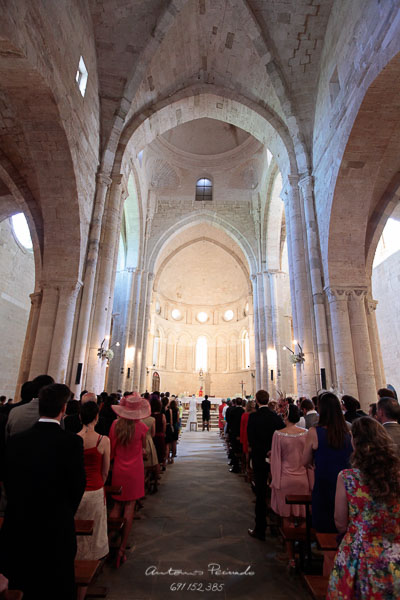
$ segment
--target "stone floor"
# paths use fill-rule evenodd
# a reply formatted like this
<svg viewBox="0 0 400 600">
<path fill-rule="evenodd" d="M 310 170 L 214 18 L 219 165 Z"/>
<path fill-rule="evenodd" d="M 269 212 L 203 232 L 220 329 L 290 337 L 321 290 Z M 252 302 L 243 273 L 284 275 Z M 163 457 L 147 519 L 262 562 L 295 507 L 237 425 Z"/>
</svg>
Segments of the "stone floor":
<svg viewBox="0 0 400 600">
<path fill-rule="evenodd" d="M 109 587 L 107 600 L 192 599 L 196 597 L 229 600 L 305 600 L 309 599 L 299 580 L 288 576 L 284 564 L 276 561 L 275 554 L 283 549 L 275 539 L 268 537 L 265 543 L 248 537 L 247 529 L 253 525 L 254 496 L 242 477 L 229 473 L 225 451 L 217 432 L 192 432 L 182 434 L 175 464 L 168 467 L 157 494 L 147 498 L 141 514 L 143 520 L 135 521 L 131 536 L 132 546 L 126 562 L 119 570 L 106 566 L 97 583 Z M 241 574 L 221 574 L 209 572 L 218 565 L 221 571 L 233 571 Z"/>
</svg>

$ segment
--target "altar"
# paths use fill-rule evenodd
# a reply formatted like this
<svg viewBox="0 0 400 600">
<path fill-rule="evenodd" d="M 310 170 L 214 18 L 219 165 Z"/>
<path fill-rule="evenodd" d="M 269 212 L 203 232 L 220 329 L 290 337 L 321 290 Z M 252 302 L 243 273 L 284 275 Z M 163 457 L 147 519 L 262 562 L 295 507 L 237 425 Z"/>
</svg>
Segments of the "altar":
<svg viewBox="0 0 400 600">
<path fill-rule="evenodd" d="M 210 402 L 212 408 L 216 408 L 218 406 L 223 402 L 224 398 L 207 397 Z M 186 410 L 189 406 L 189 403 L 192 398 L 193 397 L 187 397 L 186 396 L 179 398 L 179 399 L 183 405 Z M 196 397 L 196 404 L 201 406 L 202 401 L 206 398 L 204 396 L 202 397 Z"/>
</svg>

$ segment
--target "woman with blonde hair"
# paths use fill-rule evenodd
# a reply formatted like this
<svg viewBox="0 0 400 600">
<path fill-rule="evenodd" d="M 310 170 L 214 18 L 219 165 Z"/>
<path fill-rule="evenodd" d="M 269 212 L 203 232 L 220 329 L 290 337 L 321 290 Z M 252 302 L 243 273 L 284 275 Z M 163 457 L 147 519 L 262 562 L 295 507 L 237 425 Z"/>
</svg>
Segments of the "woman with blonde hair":
<svg viewBox="0 0 400 600">
<path fill-rule="evenodd" d="M 144 482 L 144 471 L 143 456 L 146 452 L 146 434 L 148 427 L 140 421 L 150 415 L 150 406 L 147 400 L 141 397 L 135 391 L 133 394 L 122 399 L 120 405 L 111 407 L 119 417 L 112 425 L 110 430 L 111 452 L 111 457 L 114 461 L 112 476 L 112 485 L 122 486 L 122 495 L 114 496 L 115 504 L 109 516 L 114 517 L 120 517 L 122 512 L 125 519 L 121 543 L 118 553 L 116 564 L 117 568 L 126 561 L 125 549 L 133 520 L 136 500 L 145 495 Z"/>
<path fill-rule="evenodd" d="M 329 582 L 328 600 L 372 598 L 379 600 L 400 598 L 400 461 L 394 443 L 381 424 L 370 417 L 361 417 L 353 422 L 352 431 L 352 440 L 354 452 L 351 458 L 351 468 L 343 470 L 338 474 L 335 504 L 335 523 L 340 534 L 344 535 L 335 559 Z"/>
</svg>

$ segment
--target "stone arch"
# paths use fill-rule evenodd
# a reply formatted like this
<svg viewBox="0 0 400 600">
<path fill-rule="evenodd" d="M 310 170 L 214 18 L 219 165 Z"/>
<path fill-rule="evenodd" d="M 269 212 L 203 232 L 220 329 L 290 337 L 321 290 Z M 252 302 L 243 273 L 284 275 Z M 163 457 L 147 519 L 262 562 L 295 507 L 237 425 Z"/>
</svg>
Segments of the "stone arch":
<svg viewBox="0 0 400 600">
<path fill-rule="evenodd" d="M 166 245 L 175 237 L 185 229 L 195 224 L 203 222 L 211 223 L 215 227 L 223 230 L 235 241 L 242 250 L 248 261 L 250 274 L 257 272 L 257 262 L 252 248 L 244 236 L 232 225 L 216 214 L 210 211 L 204 210 L 201 214 L 194 212 L 182 218 L 162 234 L 158 239 L 148 259 L 148 267 L 149 271 L 153 272 L 158 257 Z"/>
<path fill-rule="evenodd" d="M 198 118 L 208 117 L 230 123 L 247 131 L 262 143 L 268 146 L 280 166 L 282 173 L 290 172 L 294 174 L 298 172 L 297 161 L 292 139 L 286 125 L 282 120 L 267 103 L 253 100 L 246 96 L 229 88 L 214 85 L 194 84 L 149 104 L 132 117 L 125 127 L 120 138 L 112 171 L 117 174 L 123 167 L 124 155 L 131 155 L 131 145 L 139 149 L 154 140 L 156 136 L 176 126 Z"/>
<path fill-rule="evenodd" d="M 368 285 L 367 267 L 371 267 L 380 231 L 386 221 L 388 204 L 396 198 L 399 185 L 400 127 L 400 107 L 398 103 L 398 95 L 400 87 L 400 53 L 398 53 L 382 70 L 367 90 L 352 128 L 341 163 L 335 189 L 330 215 L 327 260 L 329 284 L 361 286 Z M 369 138 L 374 143 L 368 144 Z"/>
<path fill-rule="evenodd" d="M 191 240 L 174 249 L 163 261 L 157 270 L 157 273 L 154 281 L 153 288 L 154 291 L 157 291 L 158 285 L 159 280 L 165 267 L 172 258 L 181 251 L 185 248 L 189 246 L 202 241 L 206 241 L 210 243 L 214 244 L 222 249 L 230 255 L 238 264 L 242 270 L 248 282 L 248 293 L 251 294 L 251 285 L 248 271 L 246 267 L 240 258 L 222 243 L 218 241 L 211 238 L 203 237 L 198 237 Z"/>
<path fill-rule="evenodd" d="M 81 250 L 81 214 L 74 165 L 64 125 L 54 94 L 36 67 L 32 66 L 21 50 L 3 38 L 0 60 L 0 91 L 7 100 L 8 124 L 3 138 L 7 144 L 7 149 L 2 148 L 2 175 L 9 164 L 14 165 L 14 175 L 9 175 L 14 182 L 18 182 L 12 192 L 19 188 L 19 203 L 23 201 L 29 210 L 24 210 L 33 235 L 36 249 L 40 249 L 42 265 L 41 278 L 45 282 L 78 280 L 83 261 Z"/>
</svg>

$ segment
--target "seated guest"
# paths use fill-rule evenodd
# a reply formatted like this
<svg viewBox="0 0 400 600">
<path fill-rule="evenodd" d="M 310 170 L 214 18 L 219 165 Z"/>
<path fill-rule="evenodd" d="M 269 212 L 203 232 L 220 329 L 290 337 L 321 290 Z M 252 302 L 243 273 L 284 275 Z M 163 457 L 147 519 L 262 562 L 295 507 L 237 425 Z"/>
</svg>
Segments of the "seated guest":
<svg viewBox="0 0 400 600">
<path fill-rule="evenodd" d="M 270 460 L 272 481 L 271 482 L 271 507 L 274 512 L 287 520 L 291 517 L 305 517 L 305 507 L 300 505 L 292 505 L 286 504 L 286 494 L 310 494 L 310 486 L 307 471 L 302 462 L 302 458 L 307 434 L 306 430 L 297 426 L 301 414 L 297 406 L 289 405 L 287 414 L 284 419 L 285 428 L 275 431 L 273 435 Z M 289 558 L 289 568 L 295 568 L 292 543 L 288 542 L 287 547 Z"/>
<path fill-rule="evenodd" d="M 318 423 L 319 417 L 318 413 L 315 409 L 314 402 L 309 399 L 304 399 L 301 403 L 300 407 L 303 414 L 304 415 L 305 427 L 307 430 L 314 426 Z"/>
<path fill-rule="evenodd" d="M 75 518 L 86 520 L 94 520 L 94 527 L 92 536 L 78 536 L 78 543 L 77 558 L 84 560 L 97 560 L 108 554 L 107 515 L 104 488 L 104 484 L 108 475 L 110 464 L 110 441 L 108 437 L 100 435 L 94 431 L 98 420 L 99 411 L 97 403 L 90 401 L 82 404 L 80 417 L 82 424 L 82 428 L 78 435 L 83 439 L 86 480 L 86 488 Z"/>
<path fill-rule="evenodd" d="M 389 397 L 387 398 L 381 398 L 377 404 L 377 419 L 384 427 L 386 431 L 396 444 L 400 454 L 400 426 L 399 422 L 400 418 L 400 407 L 396 399 Z"/>
<path fill-rule="evenodd" d="M 110 430 L 111 452 L 111 457 L 114 461 L 112 476 L 112 485 L 122 486 L 122 495 L 114 496 L 115 504 L 109 516 L 116 518 L 121 517 L 122 512 L 125 522 L 122 533 L 122 538 L 116 562 L 117 568 L 125 562 L 127 558 L 125 552 L 129 534 L 132 526 L 136 501 L 145 495 L 143 455 L 145 451 L 147 426 L 140 420 L 150 415 L 150 407 L 148 401 L 140 397 L 135 391 L 131 396 L 125 397 L 118 406 L 113 406 L 113 409 L 119 417 L 112 425 Z"/>
<path fill-rule="evenodd" d="M 9 414 L 6 427 L 6 439 L 15 434 L 26 430 L 33 426 L 39 419 L 39 398 L 38 400 L 39 391 L 44 387 L 55 382 L 52 377 L 48 375 L 40 375 L 33 380 L 28 387 L 30 398 L 27 402 L 13 408 Z"/>
<path fill-rule="evenodd" d="M 62 430 L 59 424 L 65 412 L 65 405 L 71 395 L 70 388 L 61 384 L 53 384 L 42 388 L 39 393 L 39 420 L 33 427 L 8 439 L 4 483 L 8 501 L 3 525 L 0 535 L 0 570 L 9 580 L 9 589 L 21 589 L 26 600 L 72 600 L 75 596 L 74 560 L 76 551 L 76 541 L 74 517 L 85 489 L 85 476 L 82 439 L 78 436 Z"/>
<path fill-rule="evenodd" d="M 337 529 L 344 536 L 336 555 L 329 582 L 327 600 L 356 599 L 391 599 L 400 598 L 400 460 L 394 448 L 393 442 L 382 426 L 375 420 L 368 417 L 363 417 L 354 421 L 352 431 L 354 450 L 351 460 L 352 468 L 341 471 L 338 476 L 335 506 L 335 521 Z"/>
<path fill-rule="evenodd" d="M 308 430 L 302 463 L 306 466 L 314 464 L 315 468 L 314 474 L 315 480 L 312 495 L 312 519 L 315 530 L 322 533 L 336 532 L 334 517 L 334 508 L 337 477 L 339 472 L 349 466 L 349 459 L 352 452 L 351 439 L 341 408 L 339 400 L 333 393 L 325 392 L 319 396 L 319 407 L 320 415 L 318 424 Z"/>
</svg>

